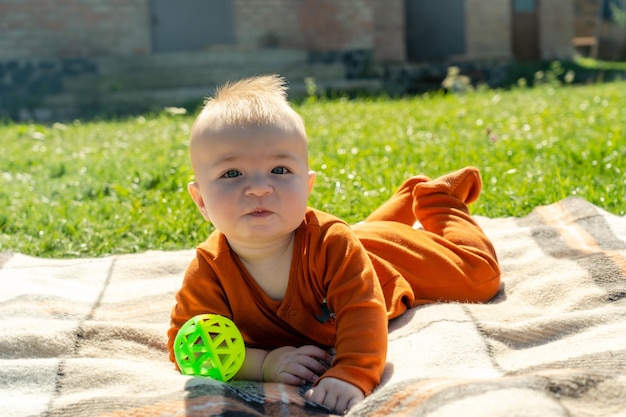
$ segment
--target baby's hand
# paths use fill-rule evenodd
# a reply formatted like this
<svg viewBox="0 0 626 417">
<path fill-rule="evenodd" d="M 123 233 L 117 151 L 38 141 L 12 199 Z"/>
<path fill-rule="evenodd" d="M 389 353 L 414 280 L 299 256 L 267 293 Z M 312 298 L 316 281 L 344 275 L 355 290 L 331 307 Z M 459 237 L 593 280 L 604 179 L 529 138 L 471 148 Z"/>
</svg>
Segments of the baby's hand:
<svg viewBox="0 0 626 417">
<path fill-rule="evenodd" d="M 298 386 L 317 381 L 320 375 L 326 371 L 326 368 L 320 361 L 326 362 L 330 360 L 330 354 L 320 348 L 315 346 L 307 345 L 299 348 L 291 347 L 284 347 L 278 348 L 269 352 L 263 362 L 262 368 L 263 374 L 263 380 L 269 382 L 279 382 Z"/>
<path fill-rule="evenodd" d="M 345 381 L 332 377 L 328 377 L 321 380 L 317 385 L 306 392 L 305 397 L 306 399 L 326 406 L 333 409 L 339 413 L 343 413 L 347 411 L 365 398 L 364 393 L 357 387 Z"/>
</svg>

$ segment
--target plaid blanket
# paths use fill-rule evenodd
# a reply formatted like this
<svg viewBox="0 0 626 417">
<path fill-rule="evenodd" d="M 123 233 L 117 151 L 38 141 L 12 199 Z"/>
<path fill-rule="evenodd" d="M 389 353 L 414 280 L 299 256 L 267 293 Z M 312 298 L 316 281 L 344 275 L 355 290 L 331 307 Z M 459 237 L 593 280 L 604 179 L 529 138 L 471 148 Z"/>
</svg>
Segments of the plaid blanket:
<svg viewBox="0 0 626 417">
<path fill-rule="evenodd" d="M 390 323 L 388 361 L 380 387 L 348 414 L 358 416 L 611 416 L 626 415 L 626 217 L 614 216 L 576 197 L 538 208 L 525 218 L 476 218 L 496 245 L 503 270 L 503 283 L 499 295 L 489 304 L 438 304 L 416 308 Z M 0 253 L 0 416 L 198 416 L 221 415 L 262 416 L 322 416 L 334 413 L 302 399 L 303 387 L 241 381 L 225 383 L 179 375 L 168 361 L 165 336 L 174 295 L 194 251 L 154 252 L 101 258 L 50 260 L 9 253 Z"/>
</svg>

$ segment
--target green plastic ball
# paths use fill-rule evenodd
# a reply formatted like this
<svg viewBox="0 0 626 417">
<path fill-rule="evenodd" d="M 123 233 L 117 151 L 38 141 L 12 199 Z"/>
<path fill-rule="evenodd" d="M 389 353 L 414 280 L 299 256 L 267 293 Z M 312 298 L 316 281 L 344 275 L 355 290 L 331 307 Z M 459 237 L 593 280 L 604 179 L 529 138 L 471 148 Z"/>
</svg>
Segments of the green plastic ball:
<svg viewBox="0 0 626 417">
<path fill-rule="evenodd" d="M 241 334 L 233 322 L 224 316 L 213 314 L 203 314 L 191 318 L 180 328 L 175 339 L 173 347 L 176 361 L 182 373 L 186 375 L 205 376 L 221 381 L 227 381 L 233 377 L 242 366 L 245 356 L 245 345 Z"/>
</svg>

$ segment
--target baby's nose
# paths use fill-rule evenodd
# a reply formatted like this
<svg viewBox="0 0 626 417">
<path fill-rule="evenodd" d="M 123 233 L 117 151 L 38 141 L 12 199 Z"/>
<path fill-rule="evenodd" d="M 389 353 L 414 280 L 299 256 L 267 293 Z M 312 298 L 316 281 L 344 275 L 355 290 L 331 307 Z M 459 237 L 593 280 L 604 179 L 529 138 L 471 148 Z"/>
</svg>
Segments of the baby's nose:
<svg viewBox="0 0 626 417">
<path fill-rule="evenodd" d="M 254 196 L 262 196 L 271 193 L 273 190 L 273 188 L 268 180 L 261 176 L 259 176 L 252 179 L 246 189 L 246 194 Z"/>
</svg>

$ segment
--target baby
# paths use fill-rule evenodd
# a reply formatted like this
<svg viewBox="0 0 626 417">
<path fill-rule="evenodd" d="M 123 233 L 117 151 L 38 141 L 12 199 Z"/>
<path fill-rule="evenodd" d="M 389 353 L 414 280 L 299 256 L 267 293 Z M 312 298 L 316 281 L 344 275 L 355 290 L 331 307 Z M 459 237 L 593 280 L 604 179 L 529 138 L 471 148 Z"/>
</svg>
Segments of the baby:
<svg viewBox="0 0 626 417">
<path fill-rule="evenodd" d="M 195 180 L 187 187 L 202 216 L 217 229 L 197 249 L 197 256 L 189 266 L 172 312 L 169 336 L 170 359 L 174 361 L 172 346 L 179 328 L 191 317 L 209 312 L 231 318 L 242 333 L 246 346 L 245 362 L 235 378 L 300 385 L 313 384 L 304 397 L 343 413 L 368 395 L 380 382 L 386 359 L 388 321 L 419 305 L 443 301 L 486 302 L 499 290 L 500 272 L 495 253 L 489 240 L 470 215 L 467 206 L 480 194 L 481 182 L 477 168 L 469 167 L 434 180 L 421 176 L 409 177 L 387 201 L 359 224 L 352 227 L 334 216 L 306 206 L 317 175 L 308 166 L 307 137 L 302 119 L 287 102 L 285 80 L 277 76 L 258 76 L 222 86 L 207 102 L 194 123 L 190 136 L 190 154 Z M 330 349 L 334 352 L 330 368 L 323 365 L 331 360 Z M 418 221 L 422 228 L 413 228 Z"/>
</svg>

